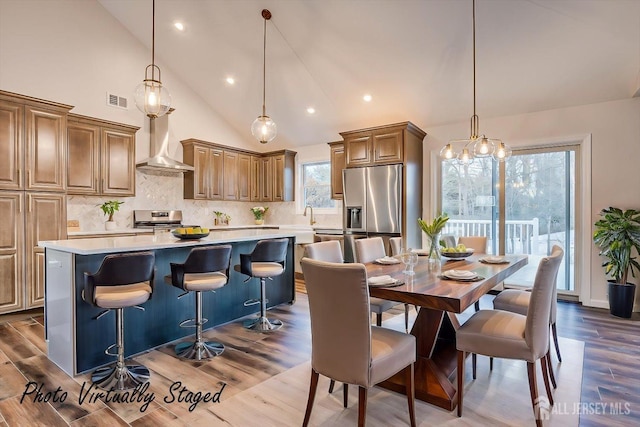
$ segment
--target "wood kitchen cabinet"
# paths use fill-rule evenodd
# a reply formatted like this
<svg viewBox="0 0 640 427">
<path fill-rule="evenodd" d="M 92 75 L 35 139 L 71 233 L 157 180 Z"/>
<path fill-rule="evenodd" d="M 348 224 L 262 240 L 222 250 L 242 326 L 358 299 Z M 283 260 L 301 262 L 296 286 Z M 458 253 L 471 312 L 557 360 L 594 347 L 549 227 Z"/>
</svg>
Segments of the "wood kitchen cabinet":
<svg viewBox="0 0 640 427">
<path fill-rule="evenodd" d="M 66 170 L 65 166 L 66 136 L 66 127 L 67 115 L 72 106 L 47 101 L 3 91 L 0 91 L 0 189 L 62 192 L 66 191 Z"/>
<path fill-rule="evenodd" d="M 184 173 L 184 199 L 259 201 L 294 201 L 295 172 L 295 152 L 287 150 L 265 153 L 258 153 L 235 149 L 221 145 L 193 139 L 182 141 L 184 162 L 194 167 L 195 171 Z"/>
<path fill-rule="evenodd" d="M 330 147 L 331 184 L 332 199 L 341 200 L 343 199 L 343 176 L 342 171 L 346 166 L 344 144 L 343 140 L 329 143 Z"/>
<path fill-rule="evenodd" d="M 67 194 L 118 196 L 135 196 L 135 134 L 139 128 L 131 126 L 73 114 L 69 114 L 67 124 Z"/>
<path fill-rule="evenodd" d="M 339 133 L 344 139 L 345 160 L 347 168 L 388 164 L 407 163 L 407 150 L 411 153 L 415 151 L 412 147 L 406 147 L 410 145 L 421 144 L 426 133 L 410 122 L 382 126 L 366 129 Z"/>
<path fill-rule="evenodd" d="M 24 192 L 20 191 L 0 191 L 0 216 L 3 220 L 0 224 L 0 314 L 24 309 L 24 285 L 25 281 L 24 260 Z"/>
</svg>

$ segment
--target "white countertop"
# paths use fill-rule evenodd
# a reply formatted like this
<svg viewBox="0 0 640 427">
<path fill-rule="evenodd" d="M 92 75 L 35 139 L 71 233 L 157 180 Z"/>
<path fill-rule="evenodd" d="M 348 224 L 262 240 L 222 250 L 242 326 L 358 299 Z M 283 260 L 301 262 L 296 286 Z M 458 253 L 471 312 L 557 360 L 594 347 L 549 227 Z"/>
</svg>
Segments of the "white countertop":
<svg viewBox="0 0 640 427">
<path fill-rule="evenodd" d="M 141 234 L 136 236 L 106 237 L 51 241 L 39 241 L 38 246 L 46 248 L 82 255 L 102 254 L 146 250 L 151 250 L 180 247 L 185 247 L 220 243 L 229 243 L 262 239 L 289 237 L 295 237 L 295 233 L 270 229 L 259 229 L 255 229 L 221 231 L 217 230 L 206 237 L 198 240 L 181 240 L 175 237 L 170 233 L 165 233 L 158 235 Z"/>
<path fill-rule="evenodd" d="M 153 234 L 154 230 L 149 228 L 121 228 L 123 229 L 105 230 L 99 230 L 89 231 L 85 230 L 83 231 L 75 231 L 67 232 L 67 236 L 83 236 L 104 235 L 104 236 L 120 234 L 133 234 L 131 233 L 140 234 Z"/>
</svg>

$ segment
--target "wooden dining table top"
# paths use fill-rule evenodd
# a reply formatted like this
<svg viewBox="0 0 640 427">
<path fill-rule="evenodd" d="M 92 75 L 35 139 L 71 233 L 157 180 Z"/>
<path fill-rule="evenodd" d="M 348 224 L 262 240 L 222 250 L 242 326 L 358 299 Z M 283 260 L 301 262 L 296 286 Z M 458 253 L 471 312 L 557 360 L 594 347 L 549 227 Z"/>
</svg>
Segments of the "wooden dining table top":
<svg viewBox="0 0 640 427">
<path fill-rule="evenodd" d="M 405 266 L 401 263 L 388 265 L 378 264 L 373 262 L 365 264 L 368 277 L 388 275 L 405 283 L 399 286 L 387 287 L 369 286 L 370 296 L 456 313 L 460 313 L 473 304 L 498 284 L 528 263 L 528 255 L 506 255 L 505 259 L 510 262 L 501 264 L 491 264 L 478 261 L 486 255 L 473 255 L 465 259 L 442 261 L 440 268 L 434 267 L 430 268 L 428 258 L 423 256 L 419 257 L 418 264 L 414 267 L 415 275 L 410 276 L 403 273 Z M 439 276 L 444 272 L 451 269 L 473 271 L 485 279 L 473 282 L 464 282 L 446 279 Z"/>
</svg>

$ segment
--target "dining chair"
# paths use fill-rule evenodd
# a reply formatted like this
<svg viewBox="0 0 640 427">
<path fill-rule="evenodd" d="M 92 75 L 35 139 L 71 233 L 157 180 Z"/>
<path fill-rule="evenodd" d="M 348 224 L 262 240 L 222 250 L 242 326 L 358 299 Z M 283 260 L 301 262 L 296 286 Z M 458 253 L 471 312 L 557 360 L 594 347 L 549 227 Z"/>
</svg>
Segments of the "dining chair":
<svg viewBox="0 0 640 427">
<path fill-rule="evenodd" d="M 445 243 L 445 247 L 456 247 L 456 239 L 454 235 L 450 234 L 440 235 L 440 241 Z"/>
<path fill-rule="evenodd" d="M 531 299 L 531 292 L 527 290 L 508 289 L 501 292 L 494 298 L 493 305 L 495 309 L 502 310 L 527 315 Z M 557 310 L 557 288 L 556 284 L 557 274 L 553 279 L 554 285 L 549 322 L 556 352 L 559 362 L 562 362 L 558 341 L 556 324 Z M 549 370 L 550 378 L 554 387 L 557 387 L 549 353 L 546 358 L 549 364 Z M 562 248 L 555 244 L 552 249 L 552 253 Z"/>
<path fill-rule="evenodd" d="M 303 426 L 309 425 L 319 377 L 320 374 L 359 387 L 358 426 L 365 426 L 368 389 L 400 372 L 404 375 L 407 399 L 411 426 L 415 426 L 415 408 L 414 363 L 416 359 L 416 341 L 413 335 L 371 325 L 369 298 L 366 267 L 358 263 L 331 263 L 303 258 L 301 263 L 308 294 L 312 341 L 311 376 L 308 399 Z"/>
<path fill-rule="evenodd" d="M 390 248 L 391 252 L 391 256 L 393 256 L 400 255 L 402 248 L 402 237 L 393 237 L 389 239 Z"/>
<path fill-rule="evenodd" d="M 473 249 L 474 253 L 478 255 L 486 254 L 487 240 L 487 236 L 462 236 L 458 238 L 458 244 L 464 244 L 468 248 Z M 476 312 L 480 310 L 480 301 L 475 301 L 474 308 Z"/>
<path fill-rule="evenodd" d="M 383 239 L 380 237 L 374 237 L 355 240 L 355 262 L 365 264 L 386 256 Z M 400 304 L 397 302 L 374 297 L 370 299 L 370 303 L 371 311 L 376 314 L 376 325 L 381 327 L 382 321 L 382 313 Z M 409 305 L 405 303 L 405 330 L 408 331 L 409 313 Z"/>
<path fill-rule="evenodd" d="M 547 370 L 548 364 L 547 359 L 549 352 L 549 320 L 556 277 L 563 254 L 562 249 L 556 245 L 551 255 L 542 259 L 539 264 L 533 286 L 527 315 L 498 310 L 481 310 L 475 313 L 456 331 L 457 363 L 457 415 L 462 416 L 464 372 L 466 353 L 479 354 L 494 357 L 523 360 L 527 362 L 527 367 L 531 399 L 537 426 L 541 427 L 543 422 L 540 418 L 535 363 L 540 359 L 546 392 L 551 405 L 554 404 Z"/>
</svg>

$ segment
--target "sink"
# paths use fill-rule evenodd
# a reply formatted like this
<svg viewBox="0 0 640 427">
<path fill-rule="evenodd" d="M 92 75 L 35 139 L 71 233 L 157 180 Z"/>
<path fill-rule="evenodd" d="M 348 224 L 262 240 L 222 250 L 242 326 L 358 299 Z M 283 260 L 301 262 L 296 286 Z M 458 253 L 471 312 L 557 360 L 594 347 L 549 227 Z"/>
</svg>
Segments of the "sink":
<svg viewBox="0 0 640 427">
<path fill-rule="evenodd" d="M 314 231 L 312 227 L 308 225 L 279 225 L 279 231 L 290 232 L 295 235 L 296 239 L 296 244 L 306 244 L 314 242 Z"/>
</svg>

